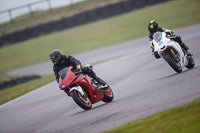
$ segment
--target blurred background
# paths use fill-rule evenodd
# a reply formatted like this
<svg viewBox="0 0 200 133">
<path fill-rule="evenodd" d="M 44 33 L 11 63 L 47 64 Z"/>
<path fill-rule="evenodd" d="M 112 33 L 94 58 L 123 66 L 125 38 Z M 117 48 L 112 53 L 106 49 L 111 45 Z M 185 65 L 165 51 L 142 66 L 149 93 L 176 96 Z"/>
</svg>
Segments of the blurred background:
<svg viewBox="0 0 200 133">
<path fill-rule="evenodd" d="M 19 1 L 13 0 L 8 0 L 10 1 L 4 0 L 0 0 L 0 23 L 1 23 L 5 22 L 10 21 L 15 18 L 21 15 L 23 15 L 28 13 L 33 14 L 33 12 L 35 12 L 45 10 L 49 10 L 53 8 L 63 7 L 64 6 L 74 4 L 78 2 L 85 1 L 83 0 L 27 0 L 17 0 Z"/>
</svg>

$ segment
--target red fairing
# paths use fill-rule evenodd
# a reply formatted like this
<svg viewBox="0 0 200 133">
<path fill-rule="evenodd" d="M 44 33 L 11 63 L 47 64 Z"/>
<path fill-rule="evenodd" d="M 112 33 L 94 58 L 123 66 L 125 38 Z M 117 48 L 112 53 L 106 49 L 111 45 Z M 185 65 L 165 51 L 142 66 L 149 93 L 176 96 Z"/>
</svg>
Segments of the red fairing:
<svg viewBox="0 0 200 133">
<path fill-rule="evenodd" d="M 59 78 L 59 85 L 60 89 L 65 91 L 68 95 L 69 96 L 70 96 L 69 92 L 69 88 L 75 85 L 81 86 L 88 94 L 92 103 L 95 103 L 102 100 L 103 97 L 104 99 L 104 93 L 96 89 L 91 83 L 91 79 L 86 75 L 77 75 L 77 76 L 71 71 L 72 67 L 69 67 L 67 70 L 67 72 L 64 78 L 64 79 Z"/>
<path fill-rule="evenodd" d="M 72 97 L 77 104 L 82 108 L 86 110 L 90 109 L 91 108 L 91 104 L 101 101 L 108 102 L 112 101 L 113 97 L 113 94 L 111 89 L 108 91 L 112 94 L 108 94 L 108 92 L 98 90 L 98 89 L 94 87 L 90 78 L 86 75 L 82 73 L 82 74 L 75 75 L 71 70 L 72 70 L 72 67 L 66 67 L 59 71 L 59 77 L 60 75 L 59 82 L 59 86 L 61 90 L 64 90 L 67 94 L 67 95 Z M 105 96 L 106 94 L 106 98 L 105 100 Z M 112 97 L 109 99 L 107 98 Z"/>
<path fill-rule="evenodd" d="M 77 77 L 78 76 L 74 76 L 76 75 L 71 71 L 72 67 L 69 67 L 67 71 L 66 75 L 64 79 L 59 78 L 59 86 L 61 90 L 65 90 L 68 86 L 70 86 Z M 62 86 L 65 85 L 65 87 Z"/>
<path fill-rule="evenodd" d="M 98 90 L 91 84 L 91 80 L 88 76 L 84 75 L 80 75 L 76 80 L 76 81 L 73 82 L 75 83 L 79 83 L 79 85 L 83 87 L 88 93 L 92 103 L 95 103 L 99 101 L 104 97 L 104 93 Z"/>
</svg>

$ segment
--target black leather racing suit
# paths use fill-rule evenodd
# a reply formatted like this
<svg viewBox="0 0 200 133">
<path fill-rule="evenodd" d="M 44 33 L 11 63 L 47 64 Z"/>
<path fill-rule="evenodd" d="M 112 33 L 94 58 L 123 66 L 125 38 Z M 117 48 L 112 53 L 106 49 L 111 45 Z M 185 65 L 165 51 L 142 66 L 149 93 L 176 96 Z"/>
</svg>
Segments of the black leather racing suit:
<svg viewBox="0 0 200 133">
<path fill-rule="evenodd" d="M 73 66 L 72 67 L 74 68 L 71 70 L 76 70 L 78 65 L 79 67 L 80 65 L 81 70 L 89 76 L 95 80 L 100 84 L 104 86 L 107 83 L 98 77 L 97 76 L 91 68 L 87 67 L 82 67 L 81 62 L 72 56 L 70 55 L 61 55 L 61 59 L 59 63 L 58 64 L 54 64 L 53 69 L 56 79 L 57 83 L 59 83 L 59 76 L 58 72 L 65 67 Z"/>
</svg>

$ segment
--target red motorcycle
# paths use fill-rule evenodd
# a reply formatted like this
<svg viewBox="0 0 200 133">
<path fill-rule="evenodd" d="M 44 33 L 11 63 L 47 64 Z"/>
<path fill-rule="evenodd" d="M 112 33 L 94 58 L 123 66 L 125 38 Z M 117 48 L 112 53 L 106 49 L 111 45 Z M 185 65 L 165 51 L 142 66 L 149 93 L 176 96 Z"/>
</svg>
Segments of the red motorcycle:
<svg viewBox="0 0 200 133">
<path fill-rule="evenodd" d="M 70 95 L 76 103 L 78 105 L 83 109 L 86 110 L 88 110 L 92 108 L 92 104 L 102 101 L 107 103 L 112 101 L 114 97 L 114 95 L 110 87 L 108 85 L 108 88 L 100 88 L 100 86 L 96 81 L 85 74 L 81 71 L 77 72 L 73 71 L 72 70 L 73 67 L 66 67 L 59 71 L 59 77 L 60 75 L 59 81 L 59 85 L 60 89 L 65 91 L 69 97 Z"/>
</svg>

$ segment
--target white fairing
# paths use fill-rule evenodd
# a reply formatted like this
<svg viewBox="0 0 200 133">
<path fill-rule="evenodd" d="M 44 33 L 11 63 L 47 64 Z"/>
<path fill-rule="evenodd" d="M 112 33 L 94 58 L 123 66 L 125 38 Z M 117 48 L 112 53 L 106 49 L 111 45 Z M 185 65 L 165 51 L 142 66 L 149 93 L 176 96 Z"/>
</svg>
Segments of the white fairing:
<svg viewBox="0 0 200 133">
<path fill-rule="evenodd" d="M 71 88 L 69 92 L 70 93 L 72 92 L 70 91 L 77 90 L 79 93 L 80 91 L 80 93 L 83 97 L 84 93 L 81 87 L 79 86 L 75 86 Z"/>
<path fill-rule="evenodd" d="M 172 47 L 178 52 L 180 60 L 181 66 L 182 68 L 186 66 L 187 64 L 188 66 L 188 61 L 186 56 L 188 56 L 184 53 L 183 53 L 182 49 L 178 43 L 166 37 L 166 33 L 164 32 L 156 32 L 155 34 L 154 32 L 153 38 L 154 50 L 156 53 L 157 51 L 161 58 L 162 57 L 164 59 L 162 55 L 162 52 L 168 47 Z"/>
</svg>

